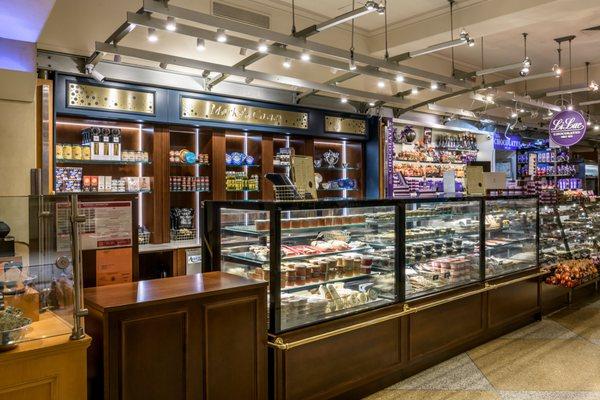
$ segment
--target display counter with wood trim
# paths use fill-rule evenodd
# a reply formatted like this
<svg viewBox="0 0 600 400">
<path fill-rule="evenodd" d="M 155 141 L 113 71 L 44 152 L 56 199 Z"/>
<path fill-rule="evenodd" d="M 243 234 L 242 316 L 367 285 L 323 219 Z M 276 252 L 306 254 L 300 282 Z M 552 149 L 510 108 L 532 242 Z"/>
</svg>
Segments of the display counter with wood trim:
<svg viewBox="0 0 600 400">
<path fill-rule="evenodd" d="M 220 272 L 193 275 L 85 289 L 85 303 L 90 315 L 86 318 L 86 330 L 94 339 L 88 358 L 90 398 L 119 399 L 267 399 L 267 371 L 266 282 L 255 281 Z"/>
</svg>

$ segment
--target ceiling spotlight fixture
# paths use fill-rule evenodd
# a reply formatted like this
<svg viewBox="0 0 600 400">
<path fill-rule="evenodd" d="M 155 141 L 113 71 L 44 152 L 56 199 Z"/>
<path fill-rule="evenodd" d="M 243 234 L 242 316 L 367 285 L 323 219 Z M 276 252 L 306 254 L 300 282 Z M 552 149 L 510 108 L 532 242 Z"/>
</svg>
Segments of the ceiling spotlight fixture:
<svg viewBox="0 0 600 400">
<path fill-rule="evenodd" d="M 525 113 L 525 109 L 522 108 L 520 109 L 519 110 L 520 113 Z"/>
<path fill-rule="evenodd" d="M 158 41 L 158 37 L 155 29 L 153 28 L 148 28 L 147 31 L 147 39 L 148 41 L 153 43 Z"/>
<path fill-rule="evenodd" d="M 412 51 L 408 53 L 408 58 L 412 58 L 423 55 L 454 47 L 460 46 L 466 44 L 470 47 L 474 47 L 475 43 L 474 39 L 470 37 L 466 31 L 462 30 L 458 39 L 453 40 L 430 46 L 422 50 Z"/>
<path fill-rule="evenodd" d="M 485 98 L 486 102 L 490 103 L 494 103 L 494 96 L 492 94 L 488 94 Z"/>
<path fill-rule="evenodd" d="M 351 49 L 350 53 L 349 68 L 350 71 L 355 71 L 357 67 L 354 58 L 354 53 Z"/>
<path fill-rule="evenodd" d="M 282 64 L 284 68 L 288 69 L 292 67 L 291 66 L 292 63 L 290 58 L 285 58 L 285 59 Z"/>
<path fill-rule="evenodd" d="M 396 75 L 395 80 L 397 82 L 403 82 L 404 80 L 404 76 L 400 75 Z"/>
<path fill-rule="evenodd" d="M 257 50 L 261 53 L 266 53 L 268 49 L 268 47 L 266 42 L 264 39 L 260 39 L 258 43 Z"/>
<path fill-rule="evenodd" d="M 205 40 L 201 38 L 197 38 L 197 42 L 196 47 L 198 51 L 203 51 L 206 49 Z"/>
<path fill-rule="evenodd" d="M 99 82 L 103 82 L 105 78 L 106 77 L 96 70 L 94 64 L 90 64 L 85 65 L 85 70 L 86 74 L 90 75 L 93 79 Z"/>
<path fill-rule="evenodd" d="M 562 75 L 562 71 L 561 67 L 557 64 L 554 64 L 552 68 L 552 72 L 553 72 L 555 77 L 558 78 Z"/>
<path fill-rule="evenodd" d="M 369 1 L 365 2 L 365 6 L 369 11 L 373 11 L 377 9 L 378 9 L 379 6 L 375 1 L 371 0 L 367 0 Z"/>
<path fill-rule="evenodd" d="M 569 111 L 573 111 L 574 107 L 572 104 L 570 104 L 567 106 L 567 110 Z"/>
<path fill-rule="evenodd" d="M 514 119 L 518 117 L 518 115 L 516 111 L 513 111 L 510 116 L 510 117 Z"/>
<path fill-rule="evenodd" d="M 368 103 L 370 107 L 374 107 L 375 106 L 375 102 L 373 101 L 369 101 L 369 103 Z"/>
<path fill-rule="evenodd" d="M 253 82 L 254 78 L 248 77 L 245 78 L 245 83 L 247 84 L 251 84 Z"/>
<path fill-rule="evenodd" d="M 589 88 L 591 91 L 596 92 L 598 91 L 600 87 L 598 83 L 596 81 L 592 80 L 591 82 L 590 80 Z"/>
<path fill-rule="evenodd" d="M 600 126 L 598 125 L 594 125 L 593 130 L 596 131 L 600 130 Z"/>
<path fill-rule="evenodd" d="M 341 97 L 340 101 L 342 102 L 340 103 L 346 103 L 348 102 L 348 98 L 346 97 Z"/>
<path fill-rule="evenodd" d="M 437 90 L 438 88 L 439 87 L 437 82 L 431 82 L 430 89 L 433 90 Z"/>
<path fill-rule="evenodd" d="M 586 123 L 586 124 L 588 127 L 592 125 L 592 124 L 591 120 L 588 119 Z"/>
<path fill-rule="evenodd" d="M 379 3 L 379 5 L 377 7 L 377 13 L 380 15 L 384 15 L 386 10 L 386 9 L 383 3 Z"/>
<path fill-rule="evenodd" d="M 548 110 L 547 114 L 548 116 L 552 116 L 553 114 L 554 113 L 550 110 Z"/>
<path fill-rule="evenodd" d="M 377 84 L 378 87 L 380 88 L 384 88 L 385 86 L 385 84 L 383 80 L 379 80 Z"/>
<path fill-rule="evenodd" d="M 223 43 L 227 42 L 227 36 L 225 32 L 225 29 L 221 28 L 218 28 L 217 31 L 216 36 L 216 40 L 221 43 Z"/>
<path fill-rule="evenodd" d="M 166 69 L 168 64 L 165 62 L 161 62 L 159 65 L 160 68 L 162 69 Z"/>
<path fill-rule="evenodd" d="M 301 55 L 301 60 L 306 62 L 310 61 L 310 54 L 304 49 L 303 48 Z"/>
<path fill-rule="evenodd" d="M 524 77 L 528 75 L 530 71 L 531 65 L 531 60 L 527 55 L 527 33 L 523 33 L 522 36 L 523 36 L 524 46 L 524 58 L 523 60 L 521 69 L 519 73 L 521 77 Z"/>
<path fill-rule="evenodd" d="M 411 90 L 411 94 L 414 95 L 418 94 L 419 90 L 417 87 L 413 87 Z"/>
<path fill-rule="evenodd" d="M 202 73 L 202 77 L 204 78 L 208 78 L 211 72 L 210 70 L 204 70 Z"/>
<path fill-rule="evenodd" d="M 167 20 L 165 27 L 168 31 L 175 31 L 176 29 L 176 22 L 174 17 L 168 15 Z"/>
<path fill-rule="evenodd" d="M 122 59 L 120 54 L 115 54 L 113 58 L 113 61 L 116 63 L 120 63 Z"/>
<path fill-rule="evenodd" d="M 247 52 L 247 49 L 242 47 L 240 47 L 239 54 L 239 55 L 244 56 L 246 56 Z"/>
</svg>

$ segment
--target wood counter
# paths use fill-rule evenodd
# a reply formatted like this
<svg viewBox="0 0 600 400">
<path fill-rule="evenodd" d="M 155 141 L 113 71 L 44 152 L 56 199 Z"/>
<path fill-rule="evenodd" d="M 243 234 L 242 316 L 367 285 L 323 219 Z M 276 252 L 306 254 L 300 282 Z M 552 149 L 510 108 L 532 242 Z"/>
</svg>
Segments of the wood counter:
<svg viewBox="0 0 600 400">
<path fill-rule="evenodd" d="M 94 338 L 88 358 L 89 398 L 120 399 L 265 399 L 267 391 L 267 371 L 266 282 L 255 281 L 221 272 L 207 273 L 85 289 L 85 305 L 90 310 L 86 322 L 86 332 Z"/>
</svg>

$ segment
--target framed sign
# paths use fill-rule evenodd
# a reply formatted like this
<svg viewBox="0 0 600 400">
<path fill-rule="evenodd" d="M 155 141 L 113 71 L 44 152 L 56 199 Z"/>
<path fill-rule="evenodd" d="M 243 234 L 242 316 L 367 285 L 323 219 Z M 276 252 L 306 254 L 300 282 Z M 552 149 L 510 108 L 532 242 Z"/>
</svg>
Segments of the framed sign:
<svg viewBox="0 0 600 400">
<path fill-rule="evenodd" d="M 550 120 L 549 129 L 549 136 L 551 144 L 568 147 L 572 146 L 579 142 L 585 135 L 587 126 L 585 118 L 580 112 L 576 111 L 565 110 L 558 113 Z"/>
</svg>

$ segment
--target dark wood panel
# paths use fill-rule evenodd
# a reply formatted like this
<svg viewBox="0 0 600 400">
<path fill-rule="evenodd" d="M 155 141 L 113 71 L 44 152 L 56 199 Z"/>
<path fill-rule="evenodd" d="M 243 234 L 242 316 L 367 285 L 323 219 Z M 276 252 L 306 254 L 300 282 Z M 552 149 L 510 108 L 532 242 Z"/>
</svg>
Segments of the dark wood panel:
<svg viewBox="0 0 600 400">
<path fill-rule="evenodd" d="M 490 328 L 511 322 L 512 320 L 517 319 L 525 314 L 538 311 L 539 307 L 538 284 L 537 279 L 526 281 L 503 287 L 488 292 L 489 309 L 488 322 Z"/>
<path fill-rule="evenodd" d="M 226 200 L 225 183 L 226 170 L 225 165 L 226 141 L 224 132 L 214 131 L 213 130 L 210 142 L 210 146 L 212 150 L 211 159 L 212 168 L 211 187 L 213 200 Z"/>
<path fill-rule="evenodd" d="M 185 399 L 187 395 L 187 359 L 186 354 L 189 336 L 187 330 L 188 314 L 185 310 L 164 314 L 150 315 L 142 318 L 126 319 L 121 322 L 121 342 L 119 358 L 120 365 L 118 370 L 121 372 L 119 378 L 121 392 L 119 397 L 125 400 L 144 399 Z"/>
<path fill-rule="evenodd" d="M 267 315 L 259 310 L 266 306 L 257 295 L 246 297 L 221 300 L 207 303 L 203 306 L 205 367 L 205 398 L 209 400 L 222 399 L 266 399 L 266 376 L 259 372 L 266 370 L 267 342 L 266 332 L 263 328 L 266 324 L 266 320 L 261 324 L 261 315 Z M 233 377 L 235 375 L 235 385 L 223 385 Z"/>
<path fill-rule="evenodd" d="M 283 374 L 285 381 L 284 391 L 286 399 L 299 399 L 320 398 L 320 393 L 327 390 L 331 391 L 337 388 L 341 391 L 349 382 L 375 374 L 394 365 L 399 365 L 401 361 L 400 330 L 400 319 L 396 319 L 327 339 L 319 341 L 287 351 L 285 355 L 285 366 Z"/>
<path fill-rule="evenodd" d="M 409 322 L 409 358 L 411 362 L 415 359 L 434 352 L 442 351 L 483 332 L 484 328 L 483 295 L 475 295 L 410 315 Z"/>
<path fill-rule="evenodd" d="M 151 194 L 143 195 L 143 215 L 144 221 L 151 233 L 150 239 L 151 243 L 164 243 L 170 241 L 170 227 L 169 212 L 170 202 L 169 179 L 169 171 L 170 166 L 168 157 L 170 146 L 169 129 L 165 127 L 155 127 L 153 138 L 153 145 L 151 158 L 154 175 L 152 184 L 153 190 Z"/>
<path fill-rule="evenodd" d="M 262 160 L 261 167 L 260 182 L 259 186 L 262 192 L 262 200 L 274 200 L 274 193 L 273 186 L 270 181 L 265 178 L 265 174 L 270 173 L 274 171 L 273 162 L 274 152 L 273 135 L 263 135 L 261 143 L 261 156 Z"/>
</svg>

